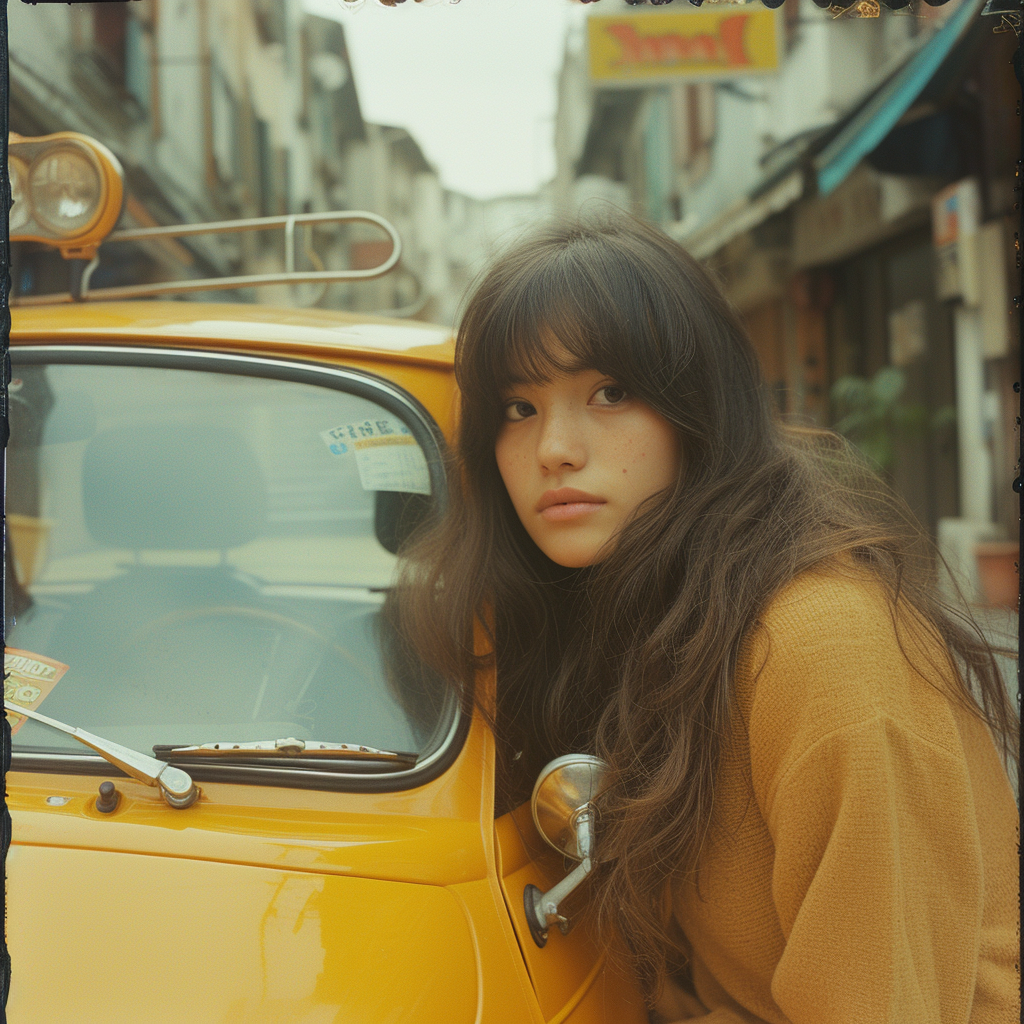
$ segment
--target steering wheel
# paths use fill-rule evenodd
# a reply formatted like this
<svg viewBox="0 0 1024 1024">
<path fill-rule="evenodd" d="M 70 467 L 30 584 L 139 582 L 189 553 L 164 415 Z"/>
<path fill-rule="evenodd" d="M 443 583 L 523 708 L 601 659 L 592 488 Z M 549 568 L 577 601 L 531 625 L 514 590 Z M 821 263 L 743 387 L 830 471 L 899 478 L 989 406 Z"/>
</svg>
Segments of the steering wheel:
<svg viewBox="0 0 1024 1024">
<path fill-rule="evenodd" d="M 306 677 L 305 683 L 294 699 L 299 702 L 329 653 L 337 656 L 362 673 L 370 673 L 370 667 L 357 658 L 345 647 L 329 639 L 306 624 L 277 612 L 243 606 L 206 606 L 179 610 L 161 615 L 130 634 L 120 646 L 118 654 L 125 655 L 147 644 L 169 628 L 188 623 L 207 622 L 220 619 L 232 619 L 258 622 L 272 627 L 273 639 L 270 646 L 272 659 L 281 637 L 290 632 L 312 641 L 322 649 L 322 654 Z M 262 694 L 261 688 L 254 716 L 258 712 Z"/>
<path fill-rule="evenodd" d="M 290 629 L 314 640 L 326 649 L 332 651 L 357 668 L 366 669 L 365 665 L 357 660 L 348 649 L 334 642 L 304 623 L 279 613 L 245 606 L 207 606 L 179 610 L 162 615 L 136 630 L 122 643 L 121 650 L 126 651 L 140 643 L 148 640 L 150 635 L 168 627 L 191 621 L 202 621 L 220 618 L 239 618 L 269 622 L 283 629 Z"/>
</svg>

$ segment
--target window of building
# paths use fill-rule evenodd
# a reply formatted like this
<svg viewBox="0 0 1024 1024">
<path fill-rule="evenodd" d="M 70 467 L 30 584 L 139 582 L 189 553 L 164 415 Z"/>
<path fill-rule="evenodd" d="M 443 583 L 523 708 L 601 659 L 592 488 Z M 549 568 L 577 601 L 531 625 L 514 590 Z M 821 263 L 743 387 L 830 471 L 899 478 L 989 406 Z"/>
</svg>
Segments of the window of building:
<svg viewBox="0 0 1024 1024">
<path fill-rule="evenodd" d="M 690 185 L 702 179 L 710 169 L 711 149 L 716 130 L 716 95 L 714 83 L 710 82 L 682 83 L 672 88 L 671 93 L 675 162 Z"/>
<path fill-rule="evenodd" d="M 226 77 L 217 60 L 213 59 L 211 63 L 211 77 L 214 156 L 218 175 L 223 182 L 239 181 L 242 174 L 239 139 L 239 106 Z"/>
<path fill-rule="evenodd" d="M 119 101 L 123 112 L 136 115 L 149 113 L 151 104 L 152 70 L 151 37 L 148 4 L 141 0 L 138 4 L 114 3 L 93 4 L 75 15 L 73 23 L 73 39 L 77 53 L 74 68 L 76 83 L 99 102 Z"/>
</svg>

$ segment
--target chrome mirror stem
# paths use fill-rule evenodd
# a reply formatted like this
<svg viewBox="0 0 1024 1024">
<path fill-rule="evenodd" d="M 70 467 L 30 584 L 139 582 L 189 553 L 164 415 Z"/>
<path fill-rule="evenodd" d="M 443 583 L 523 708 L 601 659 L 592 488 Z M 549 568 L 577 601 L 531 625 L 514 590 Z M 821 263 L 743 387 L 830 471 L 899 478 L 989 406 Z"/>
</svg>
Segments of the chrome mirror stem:
<svg viewBox="0 0 1024 1024">
<path fill-rule="evenodd" d="M 582 860 L 571 873 L 544 894 L 533 884 L 527 885 L 524 891 L 524 904 L 527 921 L 534 940 L 539 947 L 546 945 L 548 929 L 551 924 L 556 924 L 564 935 L 570 930 L 571 923 L 558 909 L 562 901 L 583 882 L 592 869 L 592 860 L 594 809 L 589 803 L 575 815 L 573 822 L 578 850 Z"/>
</svg>

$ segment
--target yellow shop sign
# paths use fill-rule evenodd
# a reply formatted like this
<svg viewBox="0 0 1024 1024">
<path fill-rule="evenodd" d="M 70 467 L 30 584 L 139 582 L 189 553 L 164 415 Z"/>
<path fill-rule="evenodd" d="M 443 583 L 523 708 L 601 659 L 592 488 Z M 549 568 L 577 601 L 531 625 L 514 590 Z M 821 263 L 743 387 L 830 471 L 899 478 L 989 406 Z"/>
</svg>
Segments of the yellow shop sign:
<svg viewBox="0 0 1024 1024">
<path fill-rule="evenodd" d="M 606 16 L 591 16 L 588 21 L 590 79 L 608 85 L 637 86 L 660 80 L 716 78 L 765 73 L 778 67 L 778 17 L 775 11 L 763 8 L 751 9 L 731 5 L 715 10 L 631 13 Z"/>
</svg>

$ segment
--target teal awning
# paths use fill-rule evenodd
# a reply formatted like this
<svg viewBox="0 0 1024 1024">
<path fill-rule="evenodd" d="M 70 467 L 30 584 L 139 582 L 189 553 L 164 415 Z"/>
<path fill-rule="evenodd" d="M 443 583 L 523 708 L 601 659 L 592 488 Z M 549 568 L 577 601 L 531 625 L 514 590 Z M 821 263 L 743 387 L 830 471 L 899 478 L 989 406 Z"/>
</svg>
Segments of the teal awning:
<svg viewBox="0 0 1024 1024">
<path fill-rule="evenodd" d="M 919 96 L 971 22 L 980 12 L 984 0 L 963 0 L 961 6 L 924 46 L 875 93 L 813 161 L 818 193 L 823 196 L 834 190 L 864 157 L 877 147 Z"/>
</svg>

